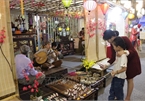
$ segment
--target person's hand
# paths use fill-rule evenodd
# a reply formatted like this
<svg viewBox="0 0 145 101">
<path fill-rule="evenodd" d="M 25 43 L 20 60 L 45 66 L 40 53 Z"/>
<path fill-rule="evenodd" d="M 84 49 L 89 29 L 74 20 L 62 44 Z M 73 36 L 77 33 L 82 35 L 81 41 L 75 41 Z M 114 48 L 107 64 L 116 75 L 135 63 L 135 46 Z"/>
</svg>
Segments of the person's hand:
<svg viewBox="0 0 145 101">
<path fill-rule="evenodd" d="M 101 64 L 97 64 L 101 67 L 100 68 L 104 69 L 108 66 Z"/>
<path fill-rule="evenodd" d="M 111 74 L 113 78 L 117 73 L 115 72 L 117 71 L 112 71 Z"/>
</svg>

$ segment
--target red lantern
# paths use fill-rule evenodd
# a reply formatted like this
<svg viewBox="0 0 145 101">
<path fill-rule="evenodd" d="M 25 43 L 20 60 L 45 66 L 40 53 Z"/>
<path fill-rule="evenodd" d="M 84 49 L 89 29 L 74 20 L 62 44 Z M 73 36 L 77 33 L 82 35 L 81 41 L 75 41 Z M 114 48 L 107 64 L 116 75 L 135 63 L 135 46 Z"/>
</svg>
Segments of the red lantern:
<svg viewBox="0 0 145 101">
<path fill-rule="evenodd" d="M 138 24 L 138 28 L 142 27 L 141 26 L 141 24 Z"/>
<path fill-rule="evenodd" d="M 84 4 L 84 6 L 89 12 L 95 9 L 97 5 L 97 3 L 93 0 L 87 0 Z"/>
<path fill-rule="evenodd" d="M 102 11 L 103 14 L 105 15 L 109 8 L 109 5 L 106 3 L 102 4 L 101 3 L 100 7 Z"/>
</svg>

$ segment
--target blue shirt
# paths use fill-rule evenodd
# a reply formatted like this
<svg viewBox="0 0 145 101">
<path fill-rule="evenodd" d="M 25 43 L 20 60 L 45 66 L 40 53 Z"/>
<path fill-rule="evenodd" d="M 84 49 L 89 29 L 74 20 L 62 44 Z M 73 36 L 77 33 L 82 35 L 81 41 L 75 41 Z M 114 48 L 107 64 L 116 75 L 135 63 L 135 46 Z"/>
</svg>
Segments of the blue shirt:
<svg viewBox="0 0 145 101">
<path fill-rule="evenodd" d="M 36 75 L 38 73 L 34 68 L 33 66 L 33 68 L 29 65 L 32 64 L 31 60 L 29 58 L 22 54 L 19 54 L 15 56 L 15 61 L 17 76 L 17 78 L 20 79 L 24 78 L 24 71 L 25 73 L 25 74 L 30 75 Z"/>
</svg>

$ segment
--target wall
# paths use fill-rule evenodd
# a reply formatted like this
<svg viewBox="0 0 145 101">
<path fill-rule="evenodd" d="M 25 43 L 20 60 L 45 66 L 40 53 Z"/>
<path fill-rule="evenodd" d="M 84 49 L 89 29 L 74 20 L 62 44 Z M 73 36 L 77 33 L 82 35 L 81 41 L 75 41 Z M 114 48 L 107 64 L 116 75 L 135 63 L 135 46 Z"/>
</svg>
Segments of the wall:
<svg viewBox="0 0 145 101">
<path fill-rule="evenodd" d="M 16 73 L 14 63 L 14 54 L 12 38 L 11 25 L 10 14 L 9 5 L 9 1 L 7 0 L 0 0 L 0 5 L 1 3 L 0 10 L 1 17 L 0 20 L 0 29 L 1 31 L 4 27 L 5 33 L 4 33 L 6 37 L 4 40 L 4 42 L 1 47 L 2 51 L 3 49 L 3 54 L 1 50 L 0 53 L 0 97 L 2 97 L 12 93 L 15 93 L 16 91 L 16 86 L 14 81 L 16 81 Z M 5 56 L 9 62 L 11 64 L 8 64 L 8 63 L 4 57 L 5 54 Z"/>
</svg>

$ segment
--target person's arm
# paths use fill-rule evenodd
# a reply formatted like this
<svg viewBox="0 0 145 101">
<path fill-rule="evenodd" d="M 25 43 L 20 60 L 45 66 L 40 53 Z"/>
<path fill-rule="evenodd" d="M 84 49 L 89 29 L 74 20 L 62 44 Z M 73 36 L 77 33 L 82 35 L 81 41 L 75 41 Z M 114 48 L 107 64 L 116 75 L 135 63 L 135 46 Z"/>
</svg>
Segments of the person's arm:
<svg viewBox="0 0 145 101">
<path fill-rule="evenodd" d="M 129 52 L 129 55 L 127 56 L 130 60 L 134 54 L 135 51 L 136 53 L 136 51 L 133 46 L 129 39 L 127 38 L 129 37 L 122 37 L 125 42 L 126 46 L 126 50 L 130 51 Z"/>
<path fill-rule="evenodd" d="M 39 72 L 35 70 L 33 65 L 30 59 L 28 57 L 28 59 L 25 65 L 27 65 L 27 69 L 30 74 L 34 76 L 35 75 Z"/>
<path fill-rule="evenodd" d="M 111 72 L 111 75 L 114 76 L 117 74 L 119 74 L 126 71 L 128 69 L 126 67 L 122 67 L 120 70 L 114 71 Z"/>
</svg>

